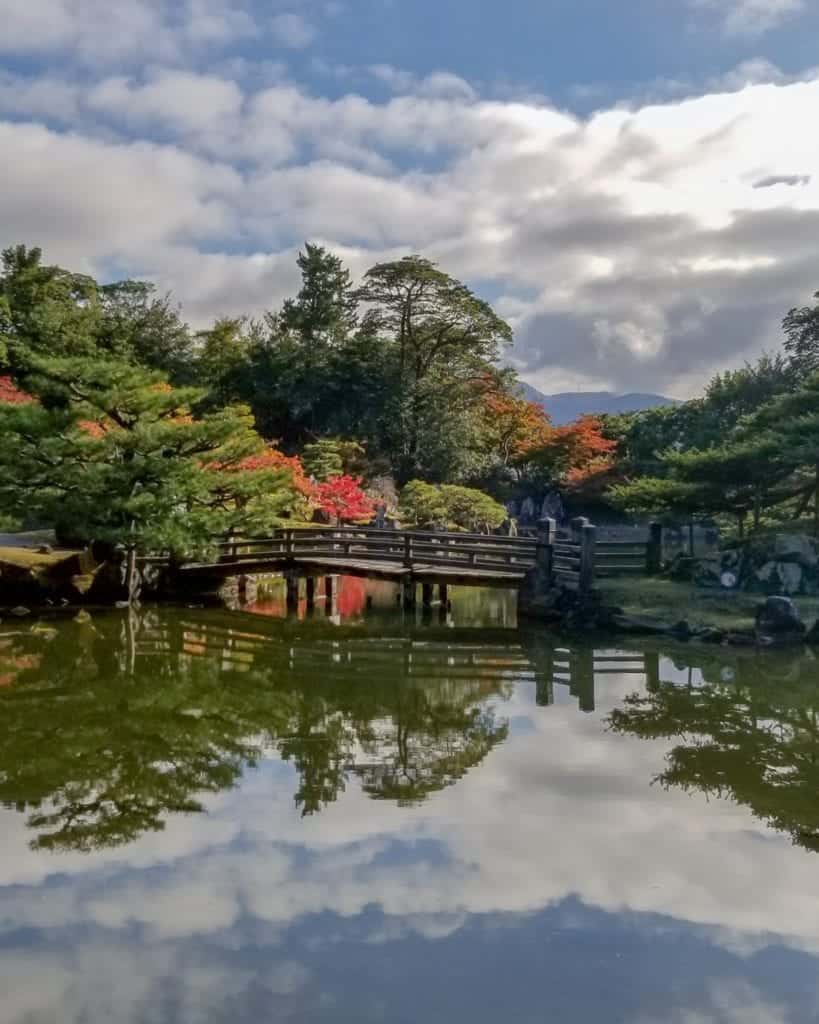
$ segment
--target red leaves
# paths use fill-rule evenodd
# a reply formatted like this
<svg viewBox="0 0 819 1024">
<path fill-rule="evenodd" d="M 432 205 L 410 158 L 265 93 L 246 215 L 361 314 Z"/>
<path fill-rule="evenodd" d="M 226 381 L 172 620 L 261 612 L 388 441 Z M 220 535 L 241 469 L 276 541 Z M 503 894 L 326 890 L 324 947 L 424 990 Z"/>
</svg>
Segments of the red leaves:
<svg viewBox="0 0 819 1024">
<path fill-rule="evenodd" d="M 0 402 L 8 404 L 29 404 L 36 401 L 33 397 L 19 389 L 13 382 L 9 375 L 0 376 Z"/>
<path fill-rule="evenodd" d="M 269 446 L 261 453 L 246 457 L 233 468 L 237 471 L 288 470 L 292 474 L 293 485 L 297 491 L 307 498 L 314 498 L 317 490 L 307 477 L 300 459 L 296 456 L 288 457 L 273 446 Z"/>
<path fill-rule="evenodd" d="M 528 452 L 544 447 L 549 441 L 553 430 L 549 416 L 539 404 L 515 397 L 503 391 L 491 391 L 485 398 L 485 407 L 490 431 L 495 438 L 503 460 L 524 458 Z"/>
<path fill-rule="evenodd" d="M 316 498 L 320 508 L 338 522 L 346 521 L 351 522 L 370 519 L 374 515 L 375 505 L 360 487 L 361 479 L 345 475 L 330 478 L 316 486 Z"/>
<path fill-rule="evenodd" d="M 612 457 L 617 447 L 617 442 L 604 437 L 602 433 L 602 422 L 596 417 L 588 415 L 581 417 L 574 423 L 555 429 L 550 445 L 560 454 L 567 468 L 564 475 L 565 481 L 572 486 L 578 486 L 588 479 L 610 469 Z"/>
</svg>

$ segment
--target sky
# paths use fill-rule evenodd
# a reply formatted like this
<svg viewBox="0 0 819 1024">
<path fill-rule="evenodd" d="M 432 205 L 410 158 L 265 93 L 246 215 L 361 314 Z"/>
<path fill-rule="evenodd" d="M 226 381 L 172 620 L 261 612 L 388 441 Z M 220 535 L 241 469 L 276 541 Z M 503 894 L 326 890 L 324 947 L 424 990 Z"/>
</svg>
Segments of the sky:
<svg viewBox="0 0 819 1024">
<path fill-rule="evenodd" d="M 682 398 L 696 393 L 715 371 L 740 365 L 781 344 L 781 317 L 819 290 L 819 147 L 814 134 L 819 101 L 819 2 L 803 0 L 372 0 L 0 0 L 0 244 L 40 245 L 47 259 L 103 278 L 144 277 L 171 291 L 192 324 L 202 327 L 216 316 L 262 313 L 299 288 L 295 256 L 306 240 L 328 245 L 343 257 L 357 278 L 378 261 L 422 252 L 491 302 L 516 330 L 509 358 L 524 379 L 548 393 L 566 390 L 656 391 Z"/>
</svg>

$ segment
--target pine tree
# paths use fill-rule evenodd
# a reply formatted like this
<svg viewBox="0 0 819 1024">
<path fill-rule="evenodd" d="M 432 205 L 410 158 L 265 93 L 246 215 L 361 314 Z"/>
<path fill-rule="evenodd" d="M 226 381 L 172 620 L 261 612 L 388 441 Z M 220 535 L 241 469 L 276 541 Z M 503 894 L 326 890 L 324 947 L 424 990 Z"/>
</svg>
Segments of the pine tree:
<svg viewBox="0 0 819 1024">
<path fill-rule="evenodd" d="M 132 544 L 140 551 L 168 550 L 181 553 L 205 547 L 215 535 L 266 531 L 276 525 L 291 496 L 292 476 L 285 470 L 236 471 L 243 460 L 264 448 L 247 408 L 227 408 L 199 417 L 192 412 L 204 393 L 196 389 L 173 389 L 162 375 L 112 360 L 31 357 L 24 385 L 37 402 L 0 405 L 0 511 L 60 526 L 62 531 L 80 539 Z"/>
</svg>

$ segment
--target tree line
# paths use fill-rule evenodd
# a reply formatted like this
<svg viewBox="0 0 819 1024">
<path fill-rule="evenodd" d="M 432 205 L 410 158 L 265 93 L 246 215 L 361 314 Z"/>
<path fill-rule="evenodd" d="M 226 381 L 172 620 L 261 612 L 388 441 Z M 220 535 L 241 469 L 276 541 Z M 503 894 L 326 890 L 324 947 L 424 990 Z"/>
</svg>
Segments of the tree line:
<svg viewBox="0 0 819 1024">
<path fill-rule="evenodd" d="M 813 529 L 819 535 L 819 293 L 815 294 L 815 304 L 793 309 L 784 317 L 782 352 L 763 354 L 756 362 L 714 375 L 702 396 L 674 407 L 653 409 L 626 416 L 605 417 L 604 433 L 617 443 L 616 466 L 607 481 L 609 500 L 629 512 L 720 519 L 733 526 L 741 537 L 747 530 L 812 518 Z"/>
<path fill-rule="evenodd" d="M 603 436 L 601 422 L 589 416 L 568 427 L 555 428 L 541 407 L 520 397 L 518 378 L 502 361 L 513 332 L 490 305 L 427 259 L 416 255 L 373 266 L 357 285 L 338 255 L 308 243 L 297 259 L 302 281 L 298 294 L 260 317 L 221 318 L 205 329 L 192 330 L 171 298 L 149 282 L 128 280 L 102 284 L 87 275 L 44 263 L 40 250 L 19 245 L 3 251 L 0 290 L 0 512 L 10 520 L 57 524 L 62 533 L 86 540 L 127 541 L 141 549 L 186 550 L 219 533 L 259 533 L 286 518 L 307 520 L 319 513 L 334 521 L 366 521 L 382 503 L 416 524 L 492 529 L 505 519 L 505 500 L 592 475 L 607 466 L 616 443 Z"/>
</svg>

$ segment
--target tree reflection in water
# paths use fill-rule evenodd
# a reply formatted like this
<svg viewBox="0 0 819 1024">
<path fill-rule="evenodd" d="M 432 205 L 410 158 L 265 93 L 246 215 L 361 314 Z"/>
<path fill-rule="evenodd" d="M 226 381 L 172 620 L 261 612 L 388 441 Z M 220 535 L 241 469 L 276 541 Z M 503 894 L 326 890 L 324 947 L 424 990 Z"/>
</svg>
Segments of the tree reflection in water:
<svg viewBox="0 0 819 1024">
<path fill-rule="evenodd" d="M 492 664 L 491 671 L 455 644 L 426 644 L 417 652 L 406 640 L 342 640 L 290 635 L 277 624 L 235 627 L 223 614 L 166 611 L 97 616 L 90 622 L 0 633 L 0 718 L 4 734 L 0 755 L 0 802 L 28 815 L 35 849 L 87 851 L 129 843 L 145 832 L 161 830 L 170 814 L 202 812 L 204 795 L 232 788 L 272 747 L 296 767 L 299 779 L 295 800 L 304 815 L 314 813 L 337 798 L 354 772 L 371 795 L 411 803 L 449 784 L 480 763 L 508 731 L 489 705 L 507 694 L 512 674 Z"/>
<path fill-rule="evenodd" d="M 696 667 L 688 667 L 688 681 L 682 684 L 655 680 L 645 695 L 634 693 L 608 719 L 615 732 L 647 738 L 677 741 L 666 756 L 666 769 L 654 780 L 664 785 L 721 797 L 749 807 L 755 815 L 772 827 L 790 834 L 795 844 L 819 852 L 819 676 L 815 661 L 798 654 L 737 652 L 703 657 L 692 652 Z"/>
</svg>

